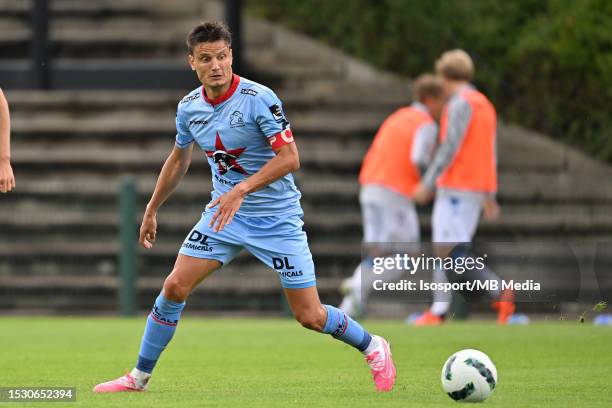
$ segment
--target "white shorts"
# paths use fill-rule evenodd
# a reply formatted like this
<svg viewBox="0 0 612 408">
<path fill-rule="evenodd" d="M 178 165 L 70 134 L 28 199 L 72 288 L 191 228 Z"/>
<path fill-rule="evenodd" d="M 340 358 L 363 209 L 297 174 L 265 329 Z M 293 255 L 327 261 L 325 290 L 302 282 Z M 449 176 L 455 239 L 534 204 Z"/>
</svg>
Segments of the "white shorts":
<svg viewBox="0 0 612 408">
<path fill-rule="evenodd" d="M 364 243 L 404 242 L 415 243 L 420 242 L 420 232 L 419 221 L 415 206 L 412 200 L 399 193 L 379 185 L 365 185 L 361 187 L 360 196 L 364 230 Z"/>
<path fill-rule="evenodd" d="M 482 208 L 483 201 L 485 197 L 483 193 L 475 192 L 461 192 L 446 190 L 442 190 L 437 193 L 433 208 L 432 221 L 432 241 L 435 243 L 464 243 L 471 242 L 476 231 Z"/>
</svg>

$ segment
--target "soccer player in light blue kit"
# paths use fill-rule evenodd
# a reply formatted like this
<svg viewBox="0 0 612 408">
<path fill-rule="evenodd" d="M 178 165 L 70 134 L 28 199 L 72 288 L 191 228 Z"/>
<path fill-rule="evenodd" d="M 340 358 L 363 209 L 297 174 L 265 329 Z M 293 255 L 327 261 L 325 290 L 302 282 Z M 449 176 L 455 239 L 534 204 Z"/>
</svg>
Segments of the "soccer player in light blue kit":
<svg viewBox="0 0 612 408">
<path fill-rule="evenodd" d="M 144 214 L 140 232 L 140 244 L 151 249 L 156 238 L 156 213 L 178 184 L 188 169 L 195 143 L 205 152 L 211 167 L 213 182 L 212 200 L 206 207 L 201 219 L 188 234 L 180 250 L 173 270 L 167 278 L 148 318 L 136 366 L 128 375 L 95 386 L 93 391 L 101 393 L 145 390 L 157 361 L 174 334 L 187 297 L 198 284 L 215 270 L 228 263 L 244 248 L 278 273 L 290 307 L 297 321 L 306 328 L 327 334 L 356 348 L 365 356 L 378 391 L 391 391 L 396 374 L 388 342 L 380 336 L 371 335 L 342 311 L 330 305 L 321 305 L 317 291 L 313 261 L 302 225 L 301 195 L 294 182 L 291 172 L 299 168 L 299 157 L 290 126 L 284 114 L 280 100 L 269 88 L 232 73 L 231 33 L 222 22 L 204 22 L 192 29 L 187 40 L 190 66 L 203 84 L 183 98 L 178 105 L 176 120 L 177 133 L 175 145 L 161 171 L 153 194 Z"/>
</svg>

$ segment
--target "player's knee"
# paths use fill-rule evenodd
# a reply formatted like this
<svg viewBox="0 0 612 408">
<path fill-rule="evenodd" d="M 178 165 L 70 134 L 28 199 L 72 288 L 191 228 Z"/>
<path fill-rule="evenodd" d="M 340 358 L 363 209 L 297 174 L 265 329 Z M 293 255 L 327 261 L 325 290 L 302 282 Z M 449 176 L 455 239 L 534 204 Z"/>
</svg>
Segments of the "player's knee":
<svg viewBox="0 0 612 408">
<path fill-rule="evenodd" d="M 321 332 L 325 326 L 326 320 L 326 316 L 324 310 L 307 310 L 309 311 L 300 312 L 295 314 L 296 320 L 304 327 L 308 329 L 316 331 Z"/>
<path fill-rule="evenodd" d="M 171 274 L 171 275 L 167 277 L 164 283 L 163 288 L 164 297 L 175 302 L 181 302 L 185 301 L 188 296 L 190 292 L 190 288 L 186 287 L 186 285 L 179 280 L 175 274 Z"/>
</svg>

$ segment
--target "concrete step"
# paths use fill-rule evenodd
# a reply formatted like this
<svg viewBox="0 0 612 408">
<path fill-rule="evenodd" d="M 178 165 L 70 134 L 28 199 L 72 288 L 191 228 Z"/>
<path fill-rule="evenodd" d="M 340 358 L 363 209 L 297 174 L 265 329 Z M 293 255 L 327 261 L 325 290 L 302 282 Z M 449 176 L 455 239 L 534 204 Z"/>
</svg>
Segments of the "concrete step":
<svg viewBox="0 0 612 408">
<path fill-rule="evenodd" d="M 118 311 L 118 291 L 120 284 L 116 278 L 106 277 L 83 276 L 76 279 L 72 277 L 0 277 L 0 308 L 5 311 L 15 310 L 32 312 L 42 310 L 46 313 L 106 313 Z M 235 311 L 256 310 L 260 313 L 267 312 L 280 316 L 284 310 L 282 290 L 273 272 L 265 279 L 243 276 L 224 277 L 218 272 L 197 287 L 189 299 L 189 311 Z M 151 278 L 139 278 L 135 302 L 139 311 L 148 311 L 163 285 L 163 277 Z M 337 289 L 340 283 L 340 278 L 322 278 L 317 279 L 317 287 L 324 302 L 336 304 L 340 301 Z"/>
<path fill-rule="evenodd" d="M 31 119 L 22 112 L 13 118 L 14 127 L 13 148 L 15 160 L 25 166 L 48 163 L 55 164 L 62 162 L 73 165 L 83 162 L 98 166 L 106 164 L 111 167 L 124 162 L 130 168 L 140 168 L 148 164 L 157 168 L 159 160 L 168 154 L 175 131 L 170 119 L 173 115 L 171 110 L 158 110 L 153 106 L 146 111 L 133 108 L 97 114 L 95 110 L 80 112 L 73 119 L 66 114 L 37 114 Z M 322 170 L 357 173 L 371 140 L 364 135 L 351 138 L 336 137 L 326 129 L 319 132 L 295 132 L 302 160 L 309 170 Z M 505 138 L 500 140 L 499 170 L 501 174 L 510 173 L 529 176 L 536 174 L 564 177 L 574 180 L 579 174 L 573 175 L 565 157 L 555 153 L 537 156 L 537 151 L 524 154 L 522 150 Z M 39 156 L 42 150 L 54 151 L 50 156 Z"/>
<path fill-rule="evenodd" d="M 178 58 L 186 54 L 184 42 L 185 32 L 171 28 L 165 29 L 158 27 L 137 27 L 133 29 L 129 27 L 99 27 L 99 23 L 87 28 L 53 28 L 49 34 L 49 52 L 53 57 L 82 59 L 97 58 L 111 58 L 115 59 L 128 58 L 145 58 L 174 57 Z M 11 58 L 28 58 L 32 33 L 29 28 L 15 28 L 0 28 L 0 50 L 3 56 Z"/>
<path fill-rule="evenodd" d="M 262 271 L 250 270 L 246 273 L 236 275 L 224 270 L 222 274 L 214 275 L 208 279 L 201 285 L 196 288 L 194 294 L 223 293 L 230 292 L 237 295 L 249 293 L 255 295 L 272 291 L 280 293 L 280 287 L 278 280 L 273 271 L 266 269 Z M 89 288 L 103 288 L 115 291 L 119 289 L 121 282 L 117 277 L 110 277 L 85 275 L 78 278 L 67 276 L 28 276 L 0 275 L 0 286 L 22 289 L 30 289 L 42 286 L 50 288 L 57 287 L 65 290 L 70 289 L 76 291 Z M 137 281 L 137 290 L 160 290 L 163 284 L 163 278 L 157 277 L 143 277 Z M 324 290 L 336 290 L 340 283 L 338 278 L 321 278 L 317 283 L 318 288 Z"/>
<path fill-rule="evenodd" d="M 0 275 L 18 274 L 24 276 L 40 275 L 47 276 L 81 276 L 85 275 L 102 276 L 116 276 L 119 272 L 119 253 L 117 249 L 93 252 L 89 251 L 74 251 L 70 252 L 64 251 L 65 247 L 55 247 L 56 254 L 52 254 L 50 248 L 44 249 L 43 244 L 30 243 L 30 256 L 23 254 L 25 243 L 13 244 L 10 249 L 18 250 L 12 257 L 0 259 Z M 323 244 L 309 243 L 319 276 L 339 276 L 348 270 L 352 271 L 359 262 L 360 255 L 359 248 L 359 242 L 351 244 L 351 252 L 333 252 L 325 249 Z M 182 239 L 172 244 L 158 243 L 154 249 L 147 251 L 140 251 L 137 260 L 137 268 L 139 276 L 165 276 L 172 270 Z M 232 262 L 224 267 L 228 274 L 241 275 L 244 271 L 248 271 L 249 275 L 258 270 L 265 270 L 266 276 L 273 272 L 257 259 L 245 250 L 241 252 Z M 4 244 L 0 244 L 0 252 L 5 253 L 9 251 Z M 109 243 L 97 243 L 100 247 L 109 246 Z M 82 250 L 84 242 L 76 246 Z M 87 244 L 91 246 L 96 244 L 92 242 Z"/>
<path fill-rule="evenodd" d="M 5 198 L 6 202 L 24 198 L 46 199 L 63 201 L 77 199 L 81 202 L 114 202 L 118 190 L 120 177 L 132 173 L 136 178 L 139 193 L 145 200 L 152 190 L 159 171 L 166 156 L 163 152 L 145 152 L 136 154 L 131 159 L 129 150 L 124 152 L 118 151 L 103 158 L 100 152 L 93 151 L 81 152 L 76 148 L 71 156 L 67 154 L 58 155 L 58 151 L 38 150 L 30 152 L 15 150 L 13 162 L 18 179 L 18 189 Z M 608 184 L 597 185 L 582 182 L 580 175 L 559 174 L 524 171 L 520 173 L 504 172 L 500 174 L 500 190 L 498 195 L 503 204 L 538 203 L 542 204 L 567 203 L 594 203 L 609 204 L 612 200 L 612 187 Z M 318 165 L 317 157 L 301 156 L 304 167 L 295 174 L 296 181 L 303 194 L 303 201 L 315 205 L 331 201 L 337 204 L 357 201 L 359 188 L 356 172 L 331 171 L 312 169 Z M 195 154 L 188 174 L 175 193 L 176 200 L 207 200 L 211 185 L 207 160 L 200 154 Z M 50 167 L 54 168 L 53 175 L 39 176 Z M 168 152 L 172 146 L 172 142 L 168 142 Z M 40 157 L 42 151 L 47 157 Z"/>
<path fill-rule="evenodd" d="M 139 15 L 146 13 L 152 16 L 165 16 L 170 19 L 180 16 L 193 18 L 199 16 L 207 8 L 207 1 L 197 0 L 183 0 L 179 1 L 159 0 L 89 0 L 84 3 L 78 0 L 54 0 L 51 9 L 55 16 L 73 16 L 81 18 L 86 16 L 105 17 L 113 16 L 113 18 L 129 15 Z"/>
<path fill-rule="evenodd" d="M 99 278 L 117 278 L 119 273 L 117 251 L 92 252 L 87 250 L 83 255 L 84 244 L 79 245 L 81 250 L 72 254 L 55 245 L 59 255 L 51 259 L 39 245 L 31 244 L 31 253 L 41 253 L 35 258 L 24 258 L 18 251 L 14 258 L 0 260 L 0 279 L 4 278 L 10 280 L 17 276 L 33 280 L 54 278 L 61 280 L 70 278 L 79 280 L 89 276 Z M 475 253 L 488 255 L 489 263 L 499 269 L 502 276 L 519 276 L 530 275 L 535 276 L 539 274 L 538 268 L 545 268 L 547 272 L 576 261 L 573 251 L 567 241 L 547 241 L 527 240 L 529 241 L 493 243 L 483 252 L 482 248 Z M 354 244 L 341 246 L 328 244 L 324 246 L 316 243 L 311 245 L 318 276 L 328 278 L 336 278 L 349 276 L 359 262 L 360 252 L 354 250 L 360 246 Z M 266 280 L 277 280 L 275 273 L 246 251 L 242 251 L 230 264 L 223 268 L 222 277 L 245 277 Z M 171 271 L 173 262 L 176 256 L 177 248 L 161 255 L 158 247 L 145 253 L 142 250 L 138 260 L 138 275 L 143 278 L 164 277 Z M 333 250 L 344 250 L 335 254 L 337 258 L 332 258 Z M 14 249 L 20 249 L 17 244 L 13 244 Z"/>
<path fill-rule="evenodd" d="M 179 92 L 162 92 L 158 95 L 151 92 L 133 93 L 120 93 L 115 98 L 111 92 L 58 92 L 40 97 L 33 93 L 18 92 L 8 94 L 13 107 L 13 126 L 15 138 L 42 138 L 75 136 L 81 138 L 85 133 L 109 139 L 119 138 L 123 144 L 130 139 L 160 137 L 167 138 L 167 133 L 174 133 L 173 119 L 176 102 L 181 97 Z M 289 116 L 299 141 L 308 140 L 308 144 L 302 146 L 307 156 L 313 154 L 325 156 L 327 163 L 355 161 L 353 166 L 358 168 L 358 164 L 379 124 L 391 110 L 391 101 L 383 102 L 377 110 L 366 115 L 361 111 L 352 109 L 350 114 L 345 113 L 344 99 L 314 92 L 303 96 L 297 92 L 287 91 L 287 110 L 301 112 Z M 544 172 L 565 171 L 579 171 L 582 165 L 577 165 L 576 154 L 569 149 L 557 146 L 537 135 L 528 140 L 522 135 L 524 130 L 500 125 L 499 151 L 500 171 L 540 170 Z M 326 144 L 340 142 L 344 155 L 338 155 Z M 147 108 L 146 115 L 142 110 L 143 106 Z M 342 126 L 349 121 L 352 126 Z M 352 148 L 347 150 L 348 142 Z"/>
<path fill-rule="evenodd" d="M 40 276 L 63 277 L 70 276 L 80 279 L 87 276 L 115 276 L 119 273 L 118 266 L 119 249 L 116 242 L 70 242 L 57 240 L 50 243 L 29 242 L 0 243 L 0 276 Z M 319 277 L 341 277 L 352 271 L 359 262 L 360 256 L 360 242 L 338 244 L 334 243 L 316 243 L 311 240 L 310 247 Z M 160 238 L 154 249 L 147 251 L 143 249 L 138 250 L 137 268 L 140 277 L 165 277 L 171 271 L 183 238 L 169 243 L 166 237 Z M 264 265 L 256 258 L 246 251 L 242 251 L 232 262 L 223 268 L 223 275 L 237 276 L 250 275 L 278 278 L 275 272 Z"/>
<path fill-rule="evenodd" d="M 29 243 L 17 242 L 3 242 L 0 246 L 0 256 L 11 256 L 16 258 L 25 257 L 30 257 L 35 252 L 37 259 L 52 258 L 60 255 L 75 258 L 94 258 L 112 257 L 117 255 L 119 250 L 119 242 L 66 242 L 54 241 L 52 242 L 33 242 Z M 311 251 L 319 256 L 323 256 L 338 257 L 344 254 L 360 254 L 361 248 L 360 241 L 351 242 L 311 244 Z M 161 243 L 159 242 L 155 245 L 154 250 L 147 251 L 141 247 L 138 252 L 146 256 L 160 257 L 175 256 L 181 243 L 182 242 L 168 243 Z"/>
<path fill-rule="evenodd" d="M 0 242 L 6 242 L 9 237 L 11 242 L 47 242 L 59 239 L 67 241 L 78 240 L 78 236 L 83 236 L 83 241 L 104 242 L 111 242 L 116 238 L 119 228 L 118 212 L 113 208 L 102 210 L 92 211 L 85 207 L 79 209 L 68 208 L 52 203 L 46 204 L 40 203 L 16 206 L 11 209 L 7 206 L 0 205 L 0 228 L 3 232 Z M 509 238 L 520 234 L 532 236 L 543 235 L 549 236 L 553 233 L 577 235 L 581 233 L 604 234 L 612 234 L 612 205 L 562 205 L 553 207 L 545 206 L 505 206 L 501 217 L 493 222 L 482 222 L 478 233 L 483 237 L 489 237 L 503 231 Z M 315 237 L 334 237 L 338 239 L 345 237 L 360 237 L 362 222 L 359 212 L 331 212 L 315 208 L 307 209 L 304 219 L 306 230 Z M 178 241 L 182 240 L 187 232 L 199 219 L 199 213 L 204 209 L 203 205 L 190 208 L 174 209 L 163 209 L 159 216 L 160 229 L 168 236 Z M 431 215 L 429 211 L 420 211 L 421 229 L 425 235 L 431 228 Z M 140 210 L 134 222 L 135 226 L 139 224 L 141 215 Z"/>
<path fill-rule="evenodd" d="M 97 110 L 114 111 L 132 107 L 135 105 L 147 108 L 157 108 L 176 109 L 177 104 L 190 89 L 172 91 L 154 90 L 132 90 L 128 91 L 116 90 L 55 90 L 43 92 L 24 90 L 9 90 L 5 93 L 11 104 L 12 109 L 17 112 L 42 110 L 61 113 L 66 111 L 81 110 Z M 311 87 L 305 88 L 275 87 L 276 92 L 283 102 L 284 109 L 289 112 L 293 110 L 331 108 L 338 110 L 374 110 L 391 111 L 406 103 L 406 97 L 390 95 L 386 92 L 376 95 L 371 95 L 371 89 L 364 85 L 340 82 L 333 88 L 323 88 Z M 188 70 L 186 63 L 184 63 L 185 70 Z"/>
<path fill-rule="evenodd" d="M 141 90 L 192 89 L 197 86 L 195 75 L 190 71 L 185 69 L 185 64 L 182 59 L 158 57 L 144 59 L 125 58 L 117 59 L 80 59 L 58 58 L 52 60 L 49 80 L 51 88 L 64 89 L 77 89 L 81 90 L 106 89 Z M 19 89 L 30 89 L 32 85 L 30 78 L 31 62 L 25 59 L 4 60 L 0 72 L 0 79 L 6 79 L 10 86 Z"/>
<path fill-rule="evenodd" d="M 102 134 L 151 133 L 158 135 L 162 132 L 175 133 L 174 111 L 169 109 L 159 112 L 151 112 L 143 110 L 137 106 L 133 106 L 131 110 L 121 111 L 99 112 L 99 114 L 85 112 L 73 114 L 67 112 L 63 114 L 40 112 L 34 116 L 21 114 L 17 111 L 13 116 L 12 123 L 14 133 L 29 136 L 38 136 L 58 134 L 66 135 L 75 134 Z M 379 111 L 367 112 L 349 112 L 341 113 L 323 109 L 316 111 L 290 114 L 289 118 L 297 135 L 303 134 L 330 133 L 354 137 L 362 135 L 372 135 L 388 112 Z"/>
<path fill-rule="evenodd" d="M 49 3 L 52 16 L 102 17 L 127 16 L 125 15 L 138 16 L 149 13 L 151 9 L 152 2 L 147 0 L 90 0 L 85 2 L 77 0 L 54 0 Z M 31 1 L 0 0 L 0 8 L 5 16 L 24 18 L 30 18 L 31 6 Z"/>
<path fill-rule="evenodd" d="M 138 91 L 133 90 L 127 91 L 89 90 L 85 91 L 55 90 L 43 92 L 27 90 L 9 90 L 4 93 L 10 102 L 11 109 L 14 114 L 37 112 L 43 111 L 47 113 L 72 113 L 96 111 L 119 111 L 136 106 L 145 109 L 170 109 L 175 110 L 178 103 L 187 91 L 158 90 Z"/>
<path fill-rule="evenodd" d="M 94 234 L 92 240 L 113 240 L 118 230 L 117 197 L 117 182 L 101 179 L 94 183 L 91 178 L 81 184 L 59 179 L 54 182 L 35 180 L 22 182 L 19 193 L 11 194 L 11 199 L 0 202 L 0 229 L 11 237 L 14 233 L 18 240 L 29 241 L 33 235 L 39 240 L 58 239 L 77 239 L 80 234 Z M 612 230 L 612 202 L 588 203 L 590 202 L 529 204 L 517 202 L 506 203 L 502 201 L 503 209 L 500 219 L 494 222 L 484 222 L 479 229 L 479 234 L 484 237 L 549 236 L 570 234 L 574 236 L 591 233 L 600 237 Z M 322 185 L 317 179 L 301 182 L 304 195 L 302 200 L 305 211 L 306 230 L 314 237 L 360 237 L 362 226 L 356 195 L 357 191 L 350 192 L 356 183 L 338 184 L 344 187 L 344 197 L 340 194 L 338 186 L 333 186 L 334 193 L 318 190 L 307 192 L 314 185 L 320 189 Z M 199 214 L 210 197 L 202 183 L 193 179 L 182 184 L 160 213 L 160 220 L 166 234 L 170 234 L 177 240 L 181 240 L 189 228 L 199 219 Z M 152 189 L 152 181 L 141 181 L 138 208 L 143 207 Z M 418 209 L 421 216 L 421 230 L 425 237 L 430 230 L 430 207 Z M 330 205 L 330 200 L 338 204 L 337 196 L 341 196 L 349 204 L 341 208 Z M 70 188 L 54 193 L 48 191 L 60 185 Z M 140 210 L 134 223 L 139 224 Z"/>
</svg>

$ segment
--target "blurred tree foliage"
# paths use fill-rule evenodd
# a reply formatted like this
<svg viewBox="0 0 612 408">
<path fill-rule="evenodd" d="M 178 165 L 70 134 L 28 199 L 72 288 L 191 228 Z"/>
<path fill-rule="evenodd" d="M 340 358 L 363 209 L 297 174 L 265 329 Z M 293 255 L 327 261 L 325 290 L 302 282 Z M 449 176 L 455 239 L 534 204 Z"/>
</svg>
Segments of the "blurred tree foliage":
<svg viewBox="0 0 612 408">
<path fill-rule="evenodd" d="M 247 4 L 249 12 L 313 36 L 384 69 L 413 77 L 424 71 L 431 71 L 435 60 L 445 50 L 459 47 L 469 52 L 476 61 L 476 84 L 489 95 L 505 118 L 545 132 L 556 138 L 573 144 L 602 159 L 612 162 L 612 25 L 612 0 L 363 0 L 252 0 Z"/>
</svg>

